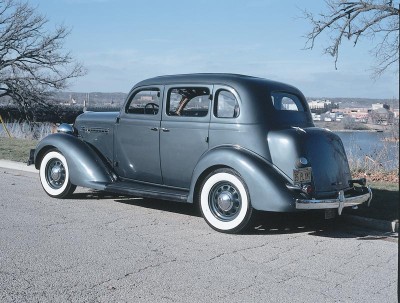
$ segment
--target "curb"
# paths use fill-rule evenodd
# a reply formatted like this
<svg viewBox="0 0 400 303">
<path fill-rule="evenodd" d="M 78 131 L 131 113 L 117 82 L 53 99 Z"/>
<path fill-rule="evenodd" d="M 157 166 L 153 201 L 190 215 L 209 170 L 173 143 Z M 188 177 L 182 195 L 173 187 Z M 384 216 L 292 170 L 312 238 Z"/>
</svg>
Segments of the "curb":
<svg viewBox="0 0 400 303">
<path fill-rule="evenodd" d="M 388 232 L 394 232 L 398 233 L 399 226 L 399 222 L 395 221 L 391 221 L 381 220 L 370 218 L 357 216 L 353 215 L 343 214 L 341 217 L 345 222 L 360 226 L 365 227 L 376 230 Z"/>
<path fill-rule="evenodd" d="M 34 165 L 27 166 L 27 164 L 25 163 L 15 161 L 7 160 L 0 159 L 0 168 L 4 168 L 17 170 L 35 173 L 38 173 L 38 171 L 35 167 Z"/>
</svg>

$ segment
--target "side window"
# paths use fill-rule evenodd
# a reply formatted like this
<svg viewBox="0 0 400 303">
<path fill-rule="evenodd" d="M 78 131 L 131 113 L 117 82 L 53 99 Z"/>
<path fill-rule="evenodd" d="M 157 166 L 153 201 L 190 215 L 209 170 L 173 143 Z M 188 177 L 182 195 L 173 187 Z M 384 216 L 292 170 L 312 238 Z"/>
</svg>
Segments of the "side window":
<svg viewBox="0 0 400 303">
<path fill-rule="evenodd" d="M 157 89 L 144 89 L 146 90 L 141 90 L 135 93 L 127 105 L 126 109 L 126 113 L 137 114 L 142 114 L 155 115 L 159 112 L 160 98 L 160 91 Z"/>
<path fill-rule="evenodd" d="M 183 87 L 181 88 L 171 88 L 168 93 L 167 108 L 167 115 L 172 116 L 204 117 L 208 114 L 210 101 L 210 90 L 205 87 Z"/>
<path fill-rule="evenodd" d="M 222 118 L 235 118 L 239 116 L 240 111 L 238 102 L 234 94 L 226 90 L 219 90 L 216 95 L 216 103 L 214 111 L 214 115 L 217 117 Z"/>
<path fill-rule="evenodd" d="M 289 93 L 279 92 L 272 92 L 271 94 L 271 98 L 275 109 L 285 111 L 304 111 L 304 107 L 300 99 L 295 95 Z"/>
</svg>

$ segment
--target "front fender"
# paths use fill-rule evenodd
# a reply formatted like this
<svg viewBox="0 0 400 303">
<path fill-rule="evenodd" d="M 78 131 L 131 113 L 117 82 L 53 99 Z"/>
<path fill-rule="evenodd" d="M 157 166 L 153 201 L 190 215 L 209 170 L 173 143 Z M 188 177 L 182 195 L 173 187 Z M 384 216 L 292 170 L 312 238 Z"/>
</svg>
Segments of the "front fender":
<svg viewBox="0 0 400 303">
<path fill-rule="evenodd" d="M 59 150 L 64 156 L 66 158 L 70 173 L 70 180 L 72 184 L 95 189 L 104 190 L 106 185 L 114 181 L 114 175 L 110 168 L 106 165 L 97 153 L 86 143 L 75 136 L 70 134 L 56 133 L 48 136 L 39 142 L 35 149 L 34 158 L 34 163 L 36 168 L 39 169 L 42 158 L 48 150 L 55 148 Z"/>
<path fill-rule="evenodd" d="M 291 181 L 264 159 L 249 151 L 236 146 L 222 146 L 209 151 L 201 158 L 196 167 L 193 174 L 189 195 L 188 202 L 192 202 L 196 199 L 195 194 L 202 181 L 207 174 L 219 167 L 229 167 L 237 171 L 245 181 L 248 188 L 251 201 L 253 208 L 260 210 L 267 211 L 286 212 L 295 211 L 295 197 L 291 191 L 285 185 Z"/>
</svg>

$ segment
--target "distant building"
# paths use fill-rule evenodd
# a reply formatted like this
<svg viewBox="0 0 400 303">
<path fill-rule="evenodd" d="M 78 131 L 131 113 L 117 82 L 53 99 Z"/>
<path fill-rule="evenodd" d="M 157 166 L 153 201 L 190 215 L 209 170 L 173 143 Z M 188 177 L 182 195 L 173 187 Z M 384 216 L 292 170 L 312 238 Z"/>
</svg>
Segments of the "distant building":
<svg viewBox="0 0 400 303">
<path fill-rule="evenodd" d="M 312 100 L 308 102 L 309 107 L 311 111 L 317 114 L 321 114 L 332 110 L 333 109 L 338 109 L 340 104 L 329 101 L 331 100 L 324 99 L 326 100 L 322 100 L 316 99 L 318 100 Z"/>
<path fill-rule="evenodd" d="M 340 120 L 344 119 L 344 113 L 342 112 L 336 112 L 336 121 L 342 121 Z"/>
<path fill-rule="evenodd" d="M 339 121 L 343 119 L 345 117 L 350 117 L 354 119 L 354 121 L 359 122 L 367 123 L 368 122 L 369 112 L 372 111 L 367 108 L 342 108 L 344 109 L 336 110 L 334 109 L 331 111 L 336 113 L 336 120 Z"/>
<path fill-rule="evenodd" d="M 390 105 L 389 105 L 385 103 L 386 104 L 378 103 L 374 103 L 376 104 L 372 104 L 372 110 L 376 110 L 382 108 L 386 108 L 384 109 L 390 110 Z"/>
<path fill-rule="evenodd" d="M 394 113 L 386 108 L 382 107 L 380 108 L 375 109 L 377 110 L 372 110 L 370 117 L 372 121 L 373 124 L 380 124 L 384 125 L 393 124 L 394 120 Z"/>
<path fill-rule="evenodd" d="M 290 110 L 297 111 L 298 109 L 297 105 L 293 103 L 293 104 L 291 103 L 289 104 L 282 104 L 282 107 L 286 110 Z"/>
<path fill-rule="evenodd" d="M 376 104 L 372 104 L 372 109 L 373 111 L 384 107 L 384 104 L 380 103 L 374 103 Z"/>
<path fill-rule="evenodd" d="M 321 121 L 321 115 L 315 114 L 316 113 L 311 113 L 313 121 Z"/>
<path fill-rule="evenodd" d="M 320 100 L 314 100 L 316 101 L 312 101 L 308 102 L 309 107 L 311 110 L 314 109 L 324 109 L 326 105 L 325 102 L 324 102 Z"/>
</svg>

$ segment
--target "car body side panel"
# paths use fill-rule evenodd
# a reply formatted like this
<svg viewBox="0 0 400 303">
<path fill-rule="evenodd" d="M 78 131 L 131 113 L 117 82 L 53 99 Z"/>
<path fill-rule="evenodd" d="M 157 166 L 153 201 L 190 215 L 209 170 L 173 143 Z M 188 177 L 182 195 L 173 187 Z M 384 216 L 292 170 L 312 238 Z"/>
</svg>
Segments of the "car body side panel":
<svg viewBox="0 0 400 303">
<path fill-rule="evenodd" d="M 288 180 L 263 159 L 245 149 L 235 146 L 220 146 L 206 153 L 199 162 L 194 171 L 188 201 L 192 203 L 198 198 L 195 195 L 197 190 L 196 186 L 200 186 L 202 179 L 213 170 L 219 167 L 229 167 L 237 171 L 243 178 L 248 188 L 251 201 L 253 207 L 258 210 L 280 212 L 288 212 L 295 211 L 295 196 L 285 187 Z"/>
<path fill-rule="evenodd" d="M 35 149 L 34 162 L 37 169 L 40 167 L 40 162 L 47 150 L 54 148 L 56 148 L 63 154 L 67 161 L 69 167 L 70 177 L 71 184 L 95 189 L 104 190 L 106 185 L 114 181 L 113 172 L 105 163 L 101 158 L 89 145 L 73 135 L 60 133 L 56 133 L 48 136 L 41 141 L 40 142 Z"/>
<path fill-rule="evenodd" d="M 208 104 L 208 111 L 206 115 L 202 116 L 180 116 L 167 114 L 168 108 L 168 96 L 170 91 L 177 87 L 184 88 L 203 87 L 208 89 L 212 95 L 213 89 L 212 85 L 197 85 L 181 83 L 176 85 L 166 85 L 163 104 L 163 109 L 160 133 L 160 154 L 163 185 L 186 189 L 188 189 L 191 182 L 191 175 L 195 166 L 201 157 L 209 149 L 209 129 L 211 106 L 211 100 L 208 98 L 203 98 L 202 104 Z"/>
<path fill-rule="evenodd" d="M 164 185 L 188 189 L 191 181 L 191 174 L 198 161 L 204 152 L 206 152 L 208 148 L 208 130 L 209 122 L 193 122 L 187 123 L 177 120 L 179 121 L 162 121 L 161 125 L 162 127 L 160 138 L 160 153 L 163 181 Z M 190 146 L 191 150 L 188 152 L 187 146 Z M 167 129 L 166 133 L 163 129 Z"/>
<path fill-rule="evenodd" d="M 214 122 L 210 123 L 209 136 L 210 149 L 225 145 L 233 145 L 251 147 L 252 152 L 256 154 L 270 162 L 271 158 L 267 142 L 266 141 L 266 127 L 262 124 L 240 124 L 236 123 L 235 119 L 230 119 L 230 123 L 220 123 Z"/>
<path fill-rule="evenodd" d="M 114 158 L 113 154 L 114 152 L 114 131 L 115 125 L 119 112 L 86 112 L 77 117 L 74 126 L 78 132 L 83 141 L 89 144 L 93 147 L 106 158 L 108 163 L 112 165 Z"/>
<path fill-rule="evenodd" d="M 159 139 L 159 130 L 160 123 L 159 119 L 137 119 L 133 118 L 128 115 L 121 115 L 121 119 L 116 128 L 114 144 L 115 144 L 115 159 L 118 165 L 115 169 L 119 176 L 125 178 L 133 180 L 139 180 L 158 184 L 162 184 L 162 178 L 160 168 Z"/>
<path fill-rule="evenodd" d="M 119 121 L 116 125 L 114 137 L 114 169 L 120 177 L 128 180 L 148 182 L 156 184 L 162 184 L 162 175 L 160 169 L 160 136 L 159 132 L 161 115 L 164 86 L 160 85 L 151 85 L 149 86 L 139 86 L 132 90 L 128 96 L 119 116 Z M 129 113 L 127 107 L 136 94 L 147 90 L 158 91 L 159 95 L 156 98 L 159 106 L 159 110 L 156 114 L 134 113 Z M 154 102 L 149 99 L 149 103 Z"/>
</svg>

